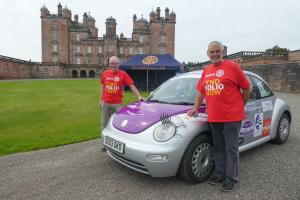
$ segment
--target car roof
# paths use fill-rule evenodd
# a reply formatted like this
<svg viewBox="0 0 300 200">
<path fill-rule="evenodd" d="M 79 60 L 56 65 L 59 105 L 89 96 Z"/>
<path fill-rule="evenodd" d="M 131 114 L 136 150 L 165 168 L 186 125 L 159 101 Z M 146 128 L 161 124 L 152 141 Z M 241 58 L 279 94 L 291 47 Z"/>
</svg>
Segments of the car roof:
<svg viewBox="0 0 300 200">
<path fill-rule="evenodd" d="M 180 74 L 177 75 L 176 78 L 200 78 L 203 72 L 203 70 L 197 70 L 195 71 L 187 72 Z M 254 76 L 258 78 L 264 80 L 261 77 L 254 73 L 246 70 L 243 70 L 245 74 Z"/>
</svg>

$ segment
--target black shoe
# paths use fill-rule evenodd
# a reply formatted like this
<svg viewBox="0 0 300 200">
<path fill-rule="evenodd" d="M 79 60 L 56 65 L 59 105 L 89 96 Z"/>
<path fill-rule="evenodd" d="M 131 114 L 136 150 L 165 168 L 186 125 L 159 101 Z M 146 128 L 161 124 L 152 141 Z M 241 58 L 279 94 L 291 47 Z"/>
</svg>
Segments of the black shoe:
<svg viewBox="0 0 300 200">
<path fill-rule="evenodd" d="M 214 176 L 210 178 L 209 181 L 210 184 L 215 185 L 222 183 L 225 179 L 224 177 Z"/>
<path fill-rule="evenodd" d="M 225 182 L 222 187 L 221 190 L 225 192 L 231 192 L 233 190 L 236 183 L 227 183 Z"/>
<path fill-rule="evenodd" d="M 106 152 L 106 148 L 104 146 L 101 150 L 102 152 Z"/>
</svg>

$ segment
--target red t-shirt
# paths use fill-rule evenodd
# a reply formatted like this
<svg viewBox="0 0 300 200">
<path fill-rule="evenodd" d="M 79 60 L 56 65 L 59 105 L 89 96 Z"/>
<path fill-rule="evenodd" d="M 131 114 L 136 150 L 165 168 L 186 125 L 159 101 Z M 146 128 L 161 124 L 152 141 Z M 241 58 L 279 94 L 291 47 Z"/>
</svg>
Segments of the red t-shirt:
<svg viewBox="0 0 300 200">
<path fill-rule="evenodd" d="M 221 64 L 216 66 L 212 64 L 206 67 L 203 72 L 202 76 L 197 85 L 197 90 L 205 95 L 207 109 L 208 119 L 209 122 L 229 122 L 240 121 L 244 119 L 244 106 L 242 94 L 240 89 L 246 89 L 250 87 L 250 84 L 244 73 L 239 65 L 230 61 L 224 60 Z"/>
<path fill-rule="evenodd" d="M 118 71 L 114 72 L 111 70 L 105 70 L 102 74 L 101 78 L 102 90 L 102 100 L 107 103 L 112 104 L 121 104 L 122 102 L 124 85 L 129 86 L 133 84 L 134 82 L 126 72 L 121 70 L 116 70 Z"/>
</svg>

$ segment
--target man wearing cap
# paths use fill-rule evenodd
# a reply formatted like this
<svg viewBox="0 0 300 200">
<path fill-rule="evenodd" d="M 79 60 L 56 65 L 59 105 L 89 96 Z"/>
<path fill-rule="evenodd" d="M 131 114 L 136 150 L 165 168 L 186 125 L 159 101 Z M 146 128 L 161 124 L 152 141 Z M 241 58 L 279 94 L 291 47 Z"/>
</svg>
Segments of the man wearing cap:
<svg viewBox="0 0 300 200">
<path fill-rule="evenodd" d="M 244 73 L 239 65 L 231 61 L 223 60 L 223 46 L 221 42 L 215 41 L 209 43 L 207 54 L 211 62 L 204 70 L 202 75 L 197 85 L 197 89 L 198 91 L 193 109 L 186 113 L 190 116 L 197 116 L 199 108 L 202 103 L 204 98 L 206 99 L 206 106 L 208 117 L 208 121 L 211 128 L 213 141 L 213 153 L 215 165 L 215 171 L 209 181 L 209 183 L 214 185 L 223 184 L 221 189 L 224 191 L 232 191 L 235 185 L 238 181 L 239 149 L 239 144 L 238 140 L 241 126 L 241 122 L 244 118 L 244 106 L 247 102 L 251 91 L 250 84 Z"/>
<path fill-rule="evenodd" d="M 133 81 L 129 75 L 124 71 L 119 69 L 120 63 L 120 59 L 116 56 L 112 56 L 109 60 L 109 68 L 102 73 L 101 80 L 102 89 L 100 95 L 100 99 L 99 106 L 101 110 L 101 129 L 105 128 L 112 114 L 118 111 L 121 107 L 123 99 L 123 90 L 125 85 L 129 87 L 137 98 L 140 101 L 145 100 L 140 96 L 139 92 L 135 86 Z M 105 147 L 101 150 L 105 151 Z"/>
</svg>

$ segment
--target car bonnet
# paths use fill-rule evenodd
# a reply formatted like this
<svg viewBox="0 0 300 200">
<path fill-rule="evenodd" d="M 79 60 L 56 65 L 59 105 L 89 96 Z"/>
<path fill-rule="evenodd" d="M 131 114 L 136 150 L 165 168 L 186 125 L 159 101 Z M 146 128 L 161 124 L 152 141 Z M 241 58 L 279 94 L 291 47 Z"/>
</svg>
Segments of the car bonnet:
<svg viewBox="0 0 300 200">
<path fill-rule="evenodd" d="M 145 102 L 136 102 L 128 105 L 119 110 L 114 116 L 112 123 L 115 128 L 126 133 L 133 134 L 137 134 L 143 131 L 154 124 L 160 121 L 162 116 L 173 116 L 178 114 L 185 113 L 193 107 L 191 106 L 181 105 L 167 104 L 151 102 L 143 101 Z M 205 108 L 203 108 L 203 113 Z"/>
</svg>

